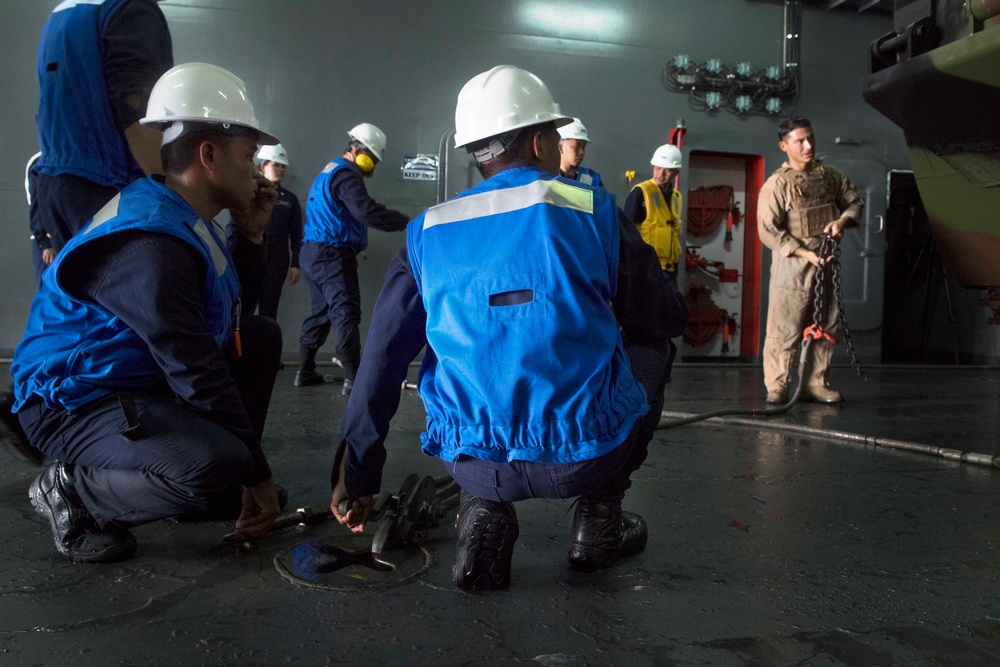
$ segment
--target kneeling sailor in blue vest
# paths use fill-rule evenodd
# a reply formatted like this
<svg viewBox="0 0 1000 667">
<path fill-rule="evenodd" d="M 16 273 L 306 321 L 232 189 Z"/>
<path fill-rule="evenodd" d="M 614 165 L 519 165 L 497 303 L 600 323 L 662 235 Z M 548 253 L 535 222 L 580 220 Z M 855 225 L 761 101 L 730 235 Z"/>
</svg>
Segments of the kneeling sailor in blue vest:
<svg viewBox="0 0 1000 667">
<path fill-rule="evenodd" d="M 600 569 L 645 548 L 647 528 L 640 516 L 622 512 L 621 504 L 632 473 L 641 465 L 662 407 L 670 338 L 683 333 L 687 308 L 672 278 L 661 272 L 655 253 L 642 240 L 606 190 L 559 178 L 558 126 L 569 123 L 538 76 L 515 67 L 500 66 L 474 77 L 459 93 L 456 111 L 456 144 L 474 155 L 484 182 L 425 212 L 407 226 L 407 243 L 392 262 L 376 304 L 362 363 L 343 420 L 343 439 L 333 467 L 331 507 L 339 521 L 356 532 L 363 530 L 380 485 L 386 454 L 384 443 L 409 363 L 427 346 L 419 376 L 419 391 L 428 415 L 422 451 L 439 458 L 462 488 L 454 582 L 461 589 L 503 589 L 509 587 L 512 551 L 520 530 L 513 502 L 533 497 L 566 498 L 578 496 L 568 555 L 572 565 Z M 350 498 L 349 509 L 342 515 L 338 505 Z"/>
<path fill-rule="evenodd" d="M 32 445 L 54 460 L 28 488 L 32 506 L 49 521 L 57 551 L 73 562 L 98 563 L 130 558 L 137 544 L 128 528 L 167 517 L 212 515 L 241 510 L 235 531 L 249 536 L 267 532 L 280 512 L 276 490 L 260 439 L 281 352 L 280 328 L 270 318 L 241 315 L 239 271 L 249 280 L 263 274 L 263 233 L 276 198 L 274 186 L 258 172 L 253 161 L 258 143 L 275 144 L 277 139 L 261 131 L 242 81 L 224 69 L 203 63 L 187 63 L 166 71 L 152 90 L 143 123 L 164 130 L 161 155 L 166 176 L 152 176 L 130 184 L 69 241 L 46 272 L 11 367 L 16 399 L 14 409 Z M 224 230 L 212 219 L 226 207 L 240 233 L 230 254 Z"/>
</svg>

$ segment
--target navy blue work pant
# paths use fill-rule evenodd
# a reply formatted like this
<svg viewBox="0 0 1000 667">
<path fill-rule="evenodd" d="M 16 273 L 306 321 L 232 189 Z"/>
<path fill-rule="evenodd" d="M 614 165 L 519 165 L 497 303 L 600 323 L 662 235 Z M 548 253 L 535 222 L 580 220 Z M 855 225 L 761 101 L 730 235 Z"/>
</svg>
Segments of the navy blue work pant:
<svg viewBox="0 0 1000 667">
<path fill-rule="evenodd" d="M 35 174 L 33 182 L 33 199 L 31 209 L 31 229 L 43 229 L 49 236 L 52 247 L 58 252 L 94 215 L 118 193 L 118 189 L 110 186 L 103 186 L 81 177 L 69 174 L 54 176 L 43 174 Z"/>
<path fill-rule="evenodd" d="M 648 348 L 632 347 L 628 351 L 634 377 L 645 389 L 650 410 L 636 422 L 626 439 L 616 448 L 603 456 L 586 461 L 560 464 L 549 464 L 527 461 L 495 463 L 461 455 L 454 461 L 444 461 L 445 467 L 458 484 L 469 494 L 494 501 L 513 502 L 530 498 L 568 498 L 585 495 L 599 501 L 620 501 L 631 484 L 630 477 L 644 461 L 663 408 L 665 386 L 674 357 Z"/>
<path fill-rule="evenodd" d="M 30 205 L 29 212 L 29 228 L 31 233 L 32 262 L 35 272 L 36 282 L 41 286 L 41 275 L 46 267 L 42 255 L 42 248 L 39 244 L 47 237 L 47 232 L 41 227 L 38 212 L 38 200 L 36 194 L 39 175 L 31 170 L 28 174 L 28 181 L 27 185 Z"/>
<path fill-rule="evenodd" d="M 36 281 L 40 287 L 41 284 L 41 279 L 42 273 L 47 267 L 42 258 L 42 249 L 32 238 L 31 242 L 32 262 L 34 268 Z"/>
<path fill-rule="evenodd" d="M 194 517 L 219 513 L 230 514 L 241 505 L 242 483 L 252 472 L 251 454 L 244 442 L 218 424 L 180 404 L 165 385 L 159 389 L 109 394 L 73 411 L 48 409 L 41 400 L 32 400 L 17 413 L 31 444 L 51 458 L 74 465 L 72 472 L 75 487 L 84 504 L 100 525 L 134 526 L 169 517 Z M 263 430 L 281 352 L 281 333 L 276 321 L 253 315 L 244 319 L 241 329 L 243 357 L 229 357 L 232 375 L 256 431 Z M 128 413 L 134 404 L 132 431 Z"/>
<path fill-rule="evenodd" d="M 262 284 L 258 302 L 258 313 L 276 320 L 280 298 L 287 277 L 290 264 L 290 253 L 286 245 L 282 254 L 281 248 L 269 245 L 267 249 L 266 262 L 266 270 Z"/>
<path fill-rule="evenodd" d="M 354 250 L 307 241 L 300 250 L 300 264 L 302 272 L 310 291 L 311 313 L 303 322 L 299 340 L 301 346 L 314 349 L 321 347 L 332 330 L 336 357 L 342 363 L 347 379 L 354 380 L 360 363 L 361 351 L 360 331 L 361 309 L 357 258 Z M 306 372 L 315 369 L 303 368 Z"/>
</svg>

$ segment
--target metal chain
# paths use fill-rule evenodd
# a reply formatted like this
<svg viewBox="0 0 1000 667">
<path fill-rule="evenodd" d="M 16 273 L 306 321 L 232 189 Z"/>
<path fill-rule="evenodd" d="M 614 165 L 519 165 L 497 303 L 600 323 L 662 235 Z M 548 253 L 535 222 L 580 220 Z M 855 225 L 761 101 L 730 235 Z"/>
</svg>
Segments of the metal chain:
<svg viewBox="0 0 1000 667">
<path fill-rule="evenodd" d="M 832 279 L 834 287 L 834 293 L 837 303 L 839 312 L 838 317 L 839 328 L 842 332 L 843 338 L 846 344 L 848 352 L 850 356 L 852 366 L 856 372 L 858 377 L 866 382 L 867 378 L 859 363 L 846 316 L 841 283 L 840 264 L 840 258 L 841 250 L 838 244 L 834 244 Z"/>
<path fill-rule="evenodd" d="M 823 318 L 825 287 L 826 263 L 822 262 L 817 267 L 813 284 L 814 293 L 813 298 L 813 325 L 814 329 L 822 328 Z M 833 240 L 828 236 L 824 236 L 819 253 L 820 258 L 825 257 L 832 251 L 828 246 Z"/>
<path fill-rule="evenodd" d="M 841 279 L 840 248 L 830 235 L 825 235 L 818 253 L 821 258 L 832 257 L 831 268 L 831 280 L 838 309 L 838 325 L 842 333 L 842 337 L 846 344 L 852 366 L 860 379 L 867 380 L 858 360 L 847 319 L 843 298 Z M 818 328 L 822 327 L 827 263 L 825 262 L 817 267 L 814 283 L 813 314 L 813 325 Z"/>
</svg>

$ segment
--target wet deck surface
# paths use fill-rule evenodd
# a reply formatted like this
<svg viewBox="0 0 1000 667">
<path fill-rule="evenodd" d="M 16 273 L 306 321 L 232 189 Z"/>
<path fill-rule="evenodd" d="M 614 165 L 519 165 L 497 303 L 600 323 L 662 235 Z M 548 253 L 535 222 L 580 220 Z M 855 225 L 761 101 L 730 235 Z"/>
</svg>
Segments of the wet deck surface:
<svg viewBox="0 0 1000 667">
<path fill-rule="evenodd" d="M 324 665 L 466 664 L 767 666 L 1000 665 L 1000 471 L 937 458 L 752 428 L 702 425 L 659 432 L 624 504 L 650 523 L 647 551 L 599 574 L 572 572 L 564 563 L 571 513 L 569 502 L 537 500 L 517 504 L 522 532 L 515 549 L 511 589 L 505 593 L 465 594 L 452 588 L 455 529 L 449 524 L 428 533 L 424 551 L 389 557 L 431 566 L 408 583 L 393 586 L 393 576 L 360 566 L 315 580 L 341 591 L 306 588 L 280 575 L 273 560 L 308 541 L 351 547 L 347 532 L 332 522 L 275 536 L 248 549 L 220 543 L 232 524 L 160 522 L 134 529 L 140 545 L 136 559 L 107 566 L 73 565 L 56 557 L 47 526 L 27 502 L 26 489 L 37 470 L 0 452 L 0 523 L 5 543 L 0 561 L 0 665 Z M 841 407 L 799 405 L 778 421 L 997 454 L 1000 370 L 871 370 L 868 383 L 860 383 L 848 369 L 836 369 L 837 386 L 848 398 Z M 290 491 L 290 508 L 327 502 L 333 436 L 346 400 L 335 386 L 292 388 L 292 370 L 280 373 L 265 441 L 276 479 Z M 667 409 L 688 412 L 761 403 L 759 368 L 676 368 L 667 396 Z M 417 394 L 407 391 L 390 435 L 385 487 L 393 491 L 407 474 L 441 475 L 441 465 L 418 452 L 423 413 Z"/>
</svg>

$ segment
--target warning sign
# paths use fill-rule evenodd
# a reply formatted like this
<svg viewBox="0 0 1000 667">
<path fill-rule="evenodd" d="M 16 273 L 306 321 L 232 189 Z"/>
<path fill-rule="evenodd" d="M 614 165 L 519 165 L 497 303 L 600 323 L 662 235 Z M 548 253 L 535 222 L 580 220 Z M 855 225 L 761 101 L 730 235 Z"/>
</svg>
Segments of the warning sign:
<svg viewBox="0 0 1000 667">
<path fill-rule="evenodd" d="M 437 155 L 422 154 L 417 155 L 404 156 L 402 163 L 402 173 L 404 179 L 411 180 L 436 181 L 438 177 L 438 159 Z"/>
</svg>

